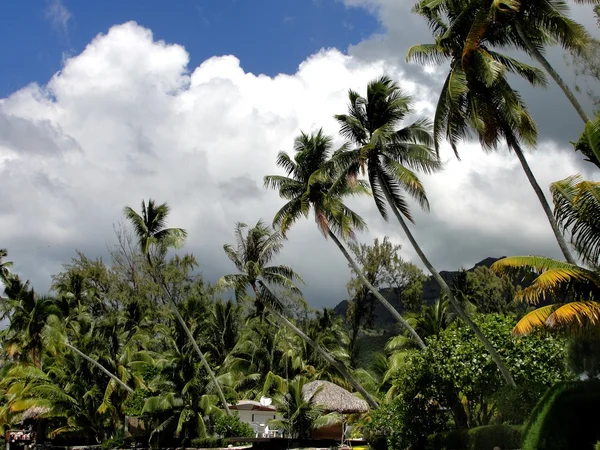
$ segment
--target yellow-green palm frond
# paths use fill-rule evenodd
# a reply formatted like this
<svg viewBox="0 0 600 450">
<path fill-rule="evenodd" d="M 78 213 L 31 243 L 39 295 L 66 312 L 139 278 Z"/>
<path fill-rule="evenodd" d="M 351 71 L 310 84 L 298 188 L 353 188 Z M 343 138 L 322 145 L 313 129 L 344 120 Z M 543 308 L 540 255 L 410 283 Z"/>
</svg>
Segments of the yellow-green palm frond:
<svg viewBox="0 0 600 450">
<path fill-rule="evenodd" d="M 600 303 L 593 301 L 576 301 L 563 304 L 554 304 L 535 309 L 524 316 L 516 325 L 513 330 L 514 335 L 522 336 L 529 334 L 536 329 L 545 328 L 557 331 L 569 332 L 571 334 L 597 326 L 600 321 Z"/>
<path fill-rule="evenodd" d="M 520 319 L 513 329 L 513 335 L 521 336 L 529 334 L 536 329 L 544 327 L 547 320 L 557 308 L 557 305 L 549 305 L 533 310 Z"/>
<path fill-rule="evenodd" d="M 600 321 L 600 303 L 593 301 L 577 301 L 564 304 L 555 310 L 547 319 L 546 325 L 551 328 L 571 328 L 582 329 L 588 326 L 596 326 Z"/>
<path fill-rule="evenodd" d="M 589 300 L 600 293 L 600 275 L 594 271 L 575 265 L 549 258 L 534 256 L 516 256 L 502 259 L 493 264 L 491 269 L 497 272 L 520 273 L 533 273 L 538 275 L 530 286 L 516 293 L 516 299 L 534 304 L 550 296 L 562 296 L 567 295 L 576 300 Z"/>
</svg>

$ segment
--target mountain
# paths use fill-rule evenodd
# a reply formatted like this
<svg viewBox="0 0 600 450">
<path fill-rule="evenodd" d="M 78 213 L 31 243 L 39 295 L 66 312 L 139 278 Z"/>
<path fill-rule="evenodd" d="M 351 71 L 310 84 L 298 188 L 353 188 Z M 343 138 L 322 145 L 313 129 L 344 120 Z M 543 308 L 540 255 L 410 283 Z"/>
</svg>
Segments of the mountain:
<svg viewBox="0 0 600 450">
<path fill-rule="evenodd" d="M 424 303 L 431 305 L 440 297 L 441 288 L 431 275 L 423 285 L 423 294 L 422 298 Z M 374 327 L 389 325 L 396 323 L 395 319 L 391 315 L 383 305 L 376 300 L 374 314 Z M 402 312 L 402 307 L 396 295 L 389 289 L 383 289 L 379 291 L 398 311 Z M 495 262 L 502 258 L 487 257 L 477 263 L 467 271 L 471 271 L 480 266 L 490 267 Z M 345 316 L 348 306 L 348 301 L 344 300 L 334 307 L 334 313 Z M 440 275 L 449 285 L 455 276 L 459 274 L 459 271 L 441 271 Z"/>
</svg>

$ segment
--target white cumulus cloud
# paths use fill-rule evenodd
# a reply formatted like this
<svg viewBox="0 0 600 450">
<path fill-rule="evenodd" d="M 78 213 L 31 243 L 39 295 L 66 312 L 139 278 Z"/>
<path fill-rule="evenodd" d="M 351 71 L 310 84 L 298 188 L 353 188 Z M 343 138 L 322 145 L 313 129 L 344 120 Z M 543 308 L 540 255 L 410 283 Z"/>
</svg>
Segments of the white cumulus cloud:
<svg viewBox="0 0 600 450">
<path fill-rule="evenodd" d="M 194 69 L 188 66 L 189 56 L 183 47 L 154 40 L 151 31 L 129 21 L 97 36 L 81 54 L 70 57 L 46 85 L 31 84 L 0 101 L 0 179 L 3 183 L 0 204 L 1 247 L 7 247 L 18 272 L 41 290 L 47 289 L 51 278 L 78 248 L 91 257 L 107 255 L 106 246 L 114 242 L 112 224 L 122 219 L 122 209 L 126 204 L 138 208 L 142 198 L 168 202 L 172 208 L 171 225 L 187 228 L 189 235 L 186 250 L 194 252 L 209 280 L 234 270 L 222 251 L 222 245 L 233 240 L 232 229 L 237 220 L 251 224 L 262 218 L 268 222 L 282 203 L 276 193 L 263 190 L 262 176 L 278 172 L 274 162 L 279 150 L 291 150 L 294 137 L 302 130 L 311 132 L 322 125 L 330 135 L 338 132 L 332 114 L 345 111 L 348 87 L 362 92 L 370 80 L 387 72 L 415 96 L 420 113 L 431 114 L 436 93 L 408 79 L 403 69 L 380 60 L 365 60 L 328 48 L 301 62 L 296 73 L 270 77 L 246 72 L 236 57 L 229 55 L 210 58 Z M 416 233 L 435 263 L 447 269 L 508 252 L 558 254 L 549 226 L 514 158 L 504 154 L 484 155 L 475 144 L 461 146 L 463 161 L 458 162 L 445 151 L 448 161 L 446 172 L 425 178 L 433 206 L 431 214 L 417 214 Z M 311 221 L 304 221 L 292 232 L 281 261 L 292 264 L 306 280 L 307 299 L 314 305 L 333 305 L 343 298 L 349 273 L 345 261 L 332 243 L 324 241 Z M 542 185 L 578 170 L 577 157 L 551 143 L 530 158 Z M 404 244 L 395 224 L 384 224 L 368 199 L 351 202 L 367 219 L 372 232 L 361 237 L 364 241 L 385 233 Z M 404 256 L 414 259 L 413 250 L 405 246 Z"/>
</svg>

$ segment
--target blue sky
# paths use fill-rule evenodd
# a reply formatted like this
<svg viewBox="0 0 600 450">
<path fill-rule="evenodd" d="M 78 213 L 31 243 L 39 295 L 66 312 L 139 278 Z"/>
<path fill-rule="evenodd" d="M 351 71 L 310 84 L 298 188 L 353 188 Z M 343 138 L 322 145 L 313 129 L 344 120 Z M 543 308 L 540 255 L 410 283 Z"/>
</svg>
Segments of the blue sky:
<svg viewBox="0 0 600 450">
<path fill-rule="evenodd" d="M 104 0 L 100 1 L 74 0 L 4 0 L 0 5 L 0 52 L 3 69 L 0 73 L 0 98 L 32 82 L 44 83 L 60 68 L 63 55 L 79 54 L 97 33 L 104 33 L 113 25 L 133 20 L 153 31 L 155 38 L 184 45 L 190 55 L 190 67 L 194 67 L 213 55 L 233 54 L 241 60 L 242 67 L 247 71 L 272 75 L 295 72 L 297 67 L 307 56 L 324 47 L 335 47 L 342 50 L 377 31 L 379 26 L 375 18 L 362 8 L 347 8 L 340 0 L 180 0 L 168 2 L 164 0 Z"/>
</svg>

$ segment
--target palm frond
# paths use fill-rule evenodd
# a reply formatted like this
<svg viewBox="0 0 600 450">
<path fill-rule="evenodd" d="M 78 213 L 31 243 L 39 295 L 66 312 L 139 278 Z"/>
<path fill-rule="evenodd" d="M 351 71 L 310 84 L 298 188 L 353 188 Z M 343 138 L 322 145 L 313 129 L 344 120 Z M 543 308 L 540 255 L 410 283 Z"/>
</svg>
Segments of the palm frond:
<svg viewBox="0 0 600 450">
<path fill-rule="evenodd" d="M 421 65 L 440 65 L 448 59 L 448 55 L 436 44 L 421 44 L 410 47 L 404 59 L 408 62 L 415 62 Z"/>
</svg>

